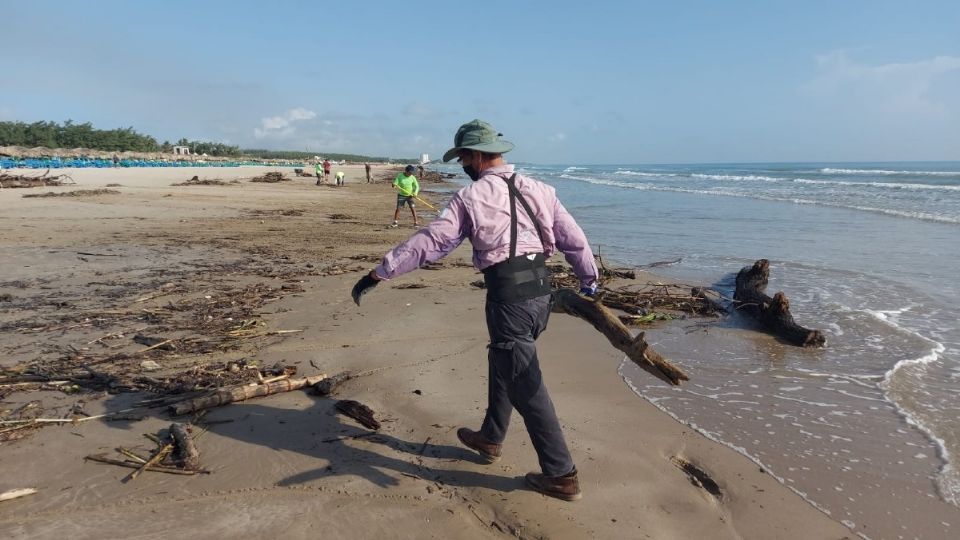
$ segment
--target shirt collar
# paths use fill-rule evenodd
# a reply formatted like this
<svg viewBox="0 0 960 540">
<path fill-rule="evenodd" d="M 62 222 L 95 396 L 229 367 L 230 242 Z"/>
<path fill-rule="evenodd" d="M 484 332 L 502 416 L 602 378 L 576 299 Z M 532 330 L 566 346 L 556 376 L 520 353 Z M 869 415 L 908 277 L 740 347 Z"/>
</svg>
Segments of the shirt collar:
<svg viewBox="0 0 960 540">
<path fill-rule="evenodd" d="M 514 164 L 504 164 L 502 165 L 488 168 L 483 170 L 480 174 L 481 177 L 489 175 L 498 175 L 506 173 L 510 173 L 514 172 Z"/>
</svg>

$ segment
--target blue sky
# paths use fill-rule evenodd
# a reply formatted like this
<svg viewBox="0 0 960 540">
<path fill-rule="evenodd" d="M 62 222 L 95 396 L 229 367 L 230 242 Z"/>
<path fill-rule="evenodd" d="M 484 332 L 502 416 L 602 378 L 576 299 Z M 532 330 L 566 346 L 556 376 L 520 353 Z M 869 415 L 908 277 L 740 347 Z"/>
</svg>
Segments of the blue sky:
<svg viewBox="0 0 960 540">
<path fill-rule="evenodd" d="M 592 1 L 389 2 L 385 1 L 159 2 L 0 0 L 4 34 L 1 56 L 0 120 L 86 120 L 101 128 L 129 126 L 163 140 L 186 138 L 226 142 L 246 147 L 358 153 L 391 157 L 438 156 L 449 147 L 457 126 L 476 117 L 490 121 L 518 146 L 510 160 L 555 164 L 828 161 L 960 160 L 960 1 L 944 1 Z"/>
</svg>

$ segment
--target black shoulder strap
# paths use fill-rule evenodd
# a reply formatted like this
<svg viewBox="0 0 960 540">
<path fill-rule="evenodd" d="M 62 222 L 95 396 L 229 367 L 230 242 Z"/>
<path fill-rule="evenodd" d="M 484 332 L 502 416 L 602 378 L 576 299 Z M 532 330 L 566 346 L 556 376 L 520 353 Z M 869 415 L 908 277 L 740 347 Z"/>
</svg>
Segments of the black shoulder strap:
<svg viewBox="0 0 960 540">
<path fill-rule="evenodd" d="M 525 211 L 533 223 L 541 243 L 543 245 L 543 236 L 540 224 L 528 203 L 516 187 L 515 182 L 516 172 L 508 179 L 502 177 L 508 186 L 510 206 L 511 225 L 510 238 L 510 257 L 516 257 L 516 250 L 518 231 L 518 225 L 516 207 L 516 201 L 519 200 Z"/>
</svg>

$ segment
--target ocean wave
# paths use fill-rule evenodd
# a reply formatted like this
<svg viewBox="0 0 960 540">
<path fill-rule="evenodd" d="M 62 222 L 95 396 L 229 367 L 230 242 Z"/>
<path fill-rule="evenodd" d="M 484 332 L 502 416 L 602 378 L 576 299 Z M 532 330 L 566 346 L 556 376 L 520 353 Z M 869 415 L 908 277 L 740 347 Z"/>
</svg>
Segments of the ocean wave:
<svg viewBox="0 0 960 540">
<path fill-rule="evenodd" d="M 783 178 L 754 175 L 732 175 L 712 174 L 694 173 L 689 176 L 693 178 L 728 181 L 752 181 L 775 182 L 780 182 L 787 179 Z"/>
<path fill-rule="evenodd" d="M 865 186 L 881 188 L 915 190 L 931 190 L 960 191 L 960 185 L 921 184 L 913 183 L 879 182 L 860 182 L 833 180 L 820 180 L 800 178 L 796 178 L 792 180 L 794 183 L 851 186 Z"/>
<path fill-rule="evenodd" d="M 563 172 L 571 172 L 579 170 L 588 170 L 584 167 L 581 167 L 572 166 L 565 168 Z"/>
<path fill-rule="evenodd" d="M 621 169 L 617 170 L 613 174 L 624 175 L 646 177 L 675 177 L 679 175 L 675 173 L 657 173 L 643 172 Z"/>
<path fill-rule="evenodd" d="M 952 224 L 960 224 L 960 217 L 947 216 L 925 212 L 909 211 L 874 207 L 795 197 L 779 197 L 747 192 L 734 192 L 715 189 L 696 189 L 656 185 L 645 183 L 626 183 L 589 177 L 561 174 L 562 178 L 581 181 L 597 185 L 604 185 L 631 189 L 732 197 L 807 205 L 822 206 L 875 213 L 898 217 Z"/>
<path fill-rule="evenodd" d="M 884 175 L 910 175 L 933 176 L 960 176 L 960 171 L 929 171 L 907 170 L 862 169 L 825 168 L 821 168 L 820 172 L 826 174 L 838 174 L 861 175 L 873 174 Z"/>
</svg>

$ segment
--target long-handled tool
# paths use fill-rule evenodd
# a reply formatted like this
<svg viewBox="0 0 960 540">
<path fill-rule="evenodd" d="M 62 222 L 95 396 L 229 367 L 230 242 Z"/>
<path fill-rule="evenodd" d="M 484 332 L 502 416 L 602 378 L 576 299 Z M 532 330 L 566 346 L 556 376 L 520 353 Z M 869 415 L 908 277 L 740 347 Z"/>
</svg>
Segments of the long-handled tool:
<svg viewBox="0 0 960 540">
<path fill-rule="evenodd" d="M 431 209 L 437 212 L 441 211 L 428 202 L 424 200 L 416 195 L 411 195 L 410 193 L 406 192 L 398 186 L 394 185 L 393 187 L 399 191 L 402 195 L 407 196 L 413 196 L 417 201 L 421 202 Z"/>
</svg>

